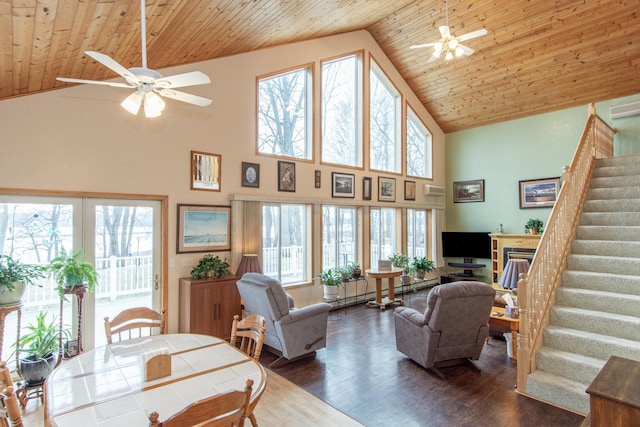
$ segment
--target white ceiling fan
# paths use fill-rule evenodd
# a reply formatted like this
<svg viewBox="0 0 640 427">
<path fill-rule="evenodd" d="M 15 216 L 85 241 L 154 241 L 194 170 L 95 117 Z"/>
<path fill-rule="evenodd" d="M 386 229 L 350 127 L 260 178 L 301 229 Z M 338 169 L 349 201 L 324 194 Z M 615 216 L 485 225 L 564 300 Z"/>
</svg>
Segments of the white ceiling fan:
<svg viewBox="0 0 640 427">
<path fill-rule="evenodd" d="M 414 45 L 408 47 L 411 49 L 423 48 L 433 46 L 434 50 L 432 55 L 426 63 L 432 62 L 444 55 L 444 60 L 451 60 L 454 56 L 458 57 L 463 55 L 463 54 L 468 56 L 473 54 L 474 50 L 461 44 L 461 42 L 485 35 L 488 33 L 486 29 L 482 29 L 470 32 L 457 37 L 451 35 L 449 25 L 448 0 L 446 0 L 446 25 L 439 26 L 439 30 L 442 38 L 436 42 Z"/>
<path fill-rule="evenodd" d="M 142 67 L 127 69 L 105 54 L 93 51 L 85 51 L 86 54 L 123 77 L 128 83 L 100 81 L 57 77 L 57 80 L 64 82 L 94 84 L 116 87 L 135 88 L 135 92 L 128 96 L 121 104 L 123 108 L 135 116 L 143 105 L 146 117 L 158 117 L 166 106 L 161 97 L 169 98 L 203 107 L 211 104 L 213 100 L 206 98 L 175 90 L 177 88 L 211 83 L 209 77 L 200 71 L 196 71 L 165 77 L 160 73 L 147 67 L 146 34 L 145 0 L 141 0 Z"/>
</svg>

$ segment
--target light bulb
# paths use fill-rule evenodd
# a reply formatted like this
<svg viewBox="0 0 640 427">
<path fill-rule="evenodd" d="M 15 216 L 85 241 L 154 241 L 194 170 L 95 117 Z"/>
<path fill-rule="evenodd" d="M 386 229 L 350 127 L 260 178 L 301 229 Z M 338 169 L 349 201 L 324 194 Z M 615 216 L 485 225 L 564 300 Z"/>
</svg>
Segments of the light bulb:
<svg viewBox="0 0 640 427">
<path fill-rule="evenodd" d="M 453 57 L 453 55 L 450 50 L 446 52 L 445 56 L 445 60 L 451 60 Z"/>
<path fill-rule="evenodd" d="M 137 91 L 127 97 L 121 104 L 121 105 L 125 110 L 134 115 L 137 115 L 141 105 L 142 101 L 142 95 Z"/>
<path fill-rule="evenodd" d="M 457 39 L 451 39 L 448 44 L 451 49 L 455 49 L 457 47 L 458 43 Z"/>
<path fill-rule="evenodd" d="M 144 105 L 145 117 L 151 118 L 160 116 L 165 107 L 165 103 L 158 95 L 153 92 L 148 92 L 145 96 L 144 101 Z"/>
<path fill-rule="evenodd" d="M 455 53 L 458 58 L 459 57 L 463 55 L 464 51 L 459 45 L 457 48 L 456 46 Z"/>
</svg>

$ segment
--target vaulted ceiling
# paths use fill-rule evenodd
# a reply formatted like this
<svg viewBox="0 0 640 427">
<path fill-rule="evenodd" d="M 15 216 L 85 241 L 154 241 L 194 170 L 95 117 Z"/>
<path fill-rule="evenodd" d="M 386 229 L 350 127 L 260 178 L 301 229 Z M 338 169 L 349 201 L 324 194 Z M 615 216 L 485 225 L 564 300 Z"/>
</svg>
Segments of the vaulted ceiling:
<svg viewBox="0 0 640 427">
<path fill-rule="evenodd" d="M 594 102 L 640 93 L 640 2 L 636 0 L 449 0 L 449 25 L 453 34 L 459 35 L 482 28 L 488 29 L 488 35 L 464 43 L 476 51 L 472 56 L 427 63 L 431 49 L 409 49 L 410 45 L 436 41 L 439 37 L 438 26 L 445 24 L 445 0 L 146 0 L 148 65 L 155 69 L 207 60 L 276 45 L 363 29 L 370 32 L 445 132 L 450 132 Z M 140 2 L 135 0 L 0 0 L 0 100 L 67 86 L 55 80 L 56 76 L 103 80 L 116 78 L 113 72 L 84 54 L 88 49 L 106 53 L 127 68 L 141 65 L 140 26 Z"/>
</svg>

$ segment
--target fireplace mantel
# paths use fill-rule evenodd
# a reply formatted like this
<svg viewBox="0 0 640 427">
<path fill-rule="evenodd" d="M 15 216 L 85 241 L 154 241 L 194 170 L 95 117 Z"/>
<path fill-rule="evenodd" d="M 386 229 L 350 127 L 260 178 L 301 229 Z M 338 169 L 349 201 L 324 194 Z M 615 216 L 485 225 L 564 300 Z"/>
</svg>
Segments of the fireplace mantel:
<svg viewBox="0 0 640 427">
<path fill-rule="evenodd" d="M 531 259 L 540 241 L 540 235 L 520 234 L 490 234 L 491 239 L 492 257 L 492 279 L 494 284 L 498 283 L 503 271 L 503 269 L 509 257 L 505 255 L 505 248 L 513 249 L 514 253 L 523 252 L 523 257 Z"/>
</svg>

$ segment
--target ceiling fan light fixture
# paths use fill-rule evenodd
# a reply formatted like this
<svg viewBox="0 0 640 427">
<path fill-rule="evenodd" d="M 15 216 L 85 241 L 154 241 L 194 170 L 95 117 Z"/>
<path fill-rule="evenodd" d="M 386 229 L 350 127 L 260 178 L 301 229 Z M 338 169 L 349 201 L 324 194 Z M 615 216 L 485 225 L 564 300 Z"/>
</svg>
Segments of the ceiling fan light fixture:
<svg viewBox="0 0 640 427">
<path fill-rule="evenodd" d="M 128 96 L 120 105 L 128 112 L 134 115 L 137 115 L 143 100 L 142 95 L 136 91 Z"/>
<path fill-rule="evenodd" d="M 149 92 L 145 94 L 144 101 L 144 109 L 146 118 L 151 118 L 160 116 L 165 107 L 165 103 L 158 95 L 153 92 Z"/>
<path fill-rule="evenodd" d="M 464 53 L 464 49 L 462 49 L 459 45 L 457 48 L 456 46 L 455 53 L 456 57 L 459 57 L 463 55 Z"/>
<path fill-rule="evenodd" d="M 449 48 L 454 49 L 456 49 L 458 45 L 458 43 L 457 39 L 454 38 L 449 40 L 448 43 Z"/>
<path fill-rule="evenodd" d="M 448 50 L 447 51 L 444 58 L 446 60 L 451 60 L 453 57 L 452 51 Z"/>
</svg>

